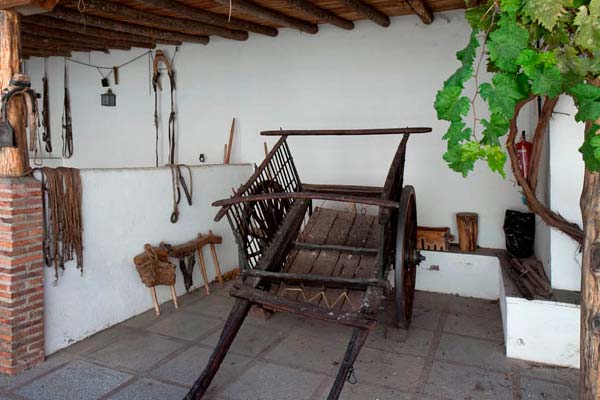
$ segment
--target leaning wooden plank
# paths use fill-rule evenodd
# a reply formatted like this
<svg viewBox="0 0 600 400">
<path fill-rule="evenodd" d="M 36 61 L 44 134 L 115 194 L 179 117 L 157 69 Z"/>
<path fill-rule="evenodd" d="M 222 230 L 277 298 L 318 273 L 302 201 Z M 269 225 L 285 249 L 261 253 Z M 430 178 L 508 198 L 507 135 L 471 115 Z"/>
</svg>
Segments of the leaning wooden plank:
<svg viewBox="0 0 600 400">
<path fill-rule="evenodd" d="M 329 233 L 333 226 L 338 215 L 335 210 L 320 208 L 318 216 L 311 217 L 315 221 L 309 233 L 303 236 L 303 239 L 311 243 L 324 243 L 327 239 Z M 318 250 L 302 250 L 295 259 L 288 272 L 302 274 L 308 274 L 312 272 L 316 260 L 322 253 Z M 285 297 L 295 300 L 299 298 L 308 298 L 313 297 L 316 293 L 313 288 L 307 288 L 307 292 L 303 292 L 301 288 L 292 288 L 282 287 L 279 294 Z"/>
<path fill-rule="evenodd" d="M 362 247 L 356 247 L 340 245 L 321 244 L 301 242 L 295 242 L 294 246 L 299 249 L 314 250 L 323 250 L 336 251 L 348 253 L 354 253 L 359 254 L 366 253 L 373 254 L 377 253 L 377 249 Z"/>
<path fill-rule="evenodd" d="M 370 329 L 374 327 L 376 321 L 363 318 L 358 314 L 352 313 L 336 313 L 324 308 L 303 302 L 295 301 L 272 295 L 261 290 L 250 287 L 247 285 L 243 284 L 231 290 L 230 294 L 234 297 L 248 300 L 252 303 L 258 304 L 268 309 L 293 313 L 302 316 L 337 323 L 348 326 Z"/>
<path fill-rule="evenodd" d="M 432 132 L 432 128 L 428 127 L 407 127 L 405 128 L 371 129 L 359 129 L 337 130 L 280 130 L 262 131 L 260 135 L 267 136 L 327 136 L 331 135 L 336 136 L 354 136 L 377 135 L 387 135 L 410 134 L 428 133 Z"/>
<path fill-rule="evenodd" d="M 236 204 L 268 200 L 291 199 L 317 199 L 321 200 L 341 202 L 371 205 L 386 208 L 399 208 L 399 203 L 394 201 L 370 197 L 352 196 L 329 193 L 307 192 L 278 192 L 274 193 L 266 193 L 254 195 L 250 195 L 219 200 L 212 203 L 213 206 L 222 207 L 230 206 Z M 218 222 L 217 217 L 214 221 Z"/>
<path fill-rule="evenodd" d="M 355 218 L 353 226 L 346 241 L 346 245 L 351 246 L 360 246 L 365 248 L 372 226 L 375 220 L 374 216 L 357 214 Z M 360 262 L 362 254 L 342 253 L 334 271 L 334 275 L 343 278 L 349 278 L 354 279 L 354 274 Z M 336 290 L 330 291 L 332 296 L 343 296 L 334 309 L 340 311 L 346 306 L 345 310 L 359 310 L 360 306 L 360 302 L 362 298 L 361 291 L 352 292 L 352 288 L 348 286 L 347 290 Z M 355 293 L 353 298 L 350 297 L 350 293 Z M 376 255 L 377 249 L 371 249 Z"/>
<path fill-rule="evenodd" d="M 250 309 L 251 304 L 248 300 L 238 299 L 235 303 L 226 322 L 217 344 L 204 370 L 200 376 L 195 382 L 185 398 L 185 400 L 192 400 L 201 399 L 203 395 L 206 391 L 217 372 L 240 328 Z"/>
<path fill-rule="evenodd" d="M 302 183 L 303 190 L 311 192 L 332 193 L 346 194 L 347 195 L 380 197 L 384 187 L 367 186 L 345 185 L 314 184 Z"/>
<path fill-rule="evenodd" d="M 368 286 L 378 286 L 386 288 L 390 285 L 386 280 L 381 280 L 376 278 L 358 279 L 347 277 L 328 276 L 313 274 L 300 274 L 264 271 L 256 270 L 243 271 L 242 276 L 247 277 L 258 277 L 265 281 L 285 282 L 286 284 L 312 286 L 330 288 L 346 288 L 360 290 L 366 290 Z"/>
</svg>

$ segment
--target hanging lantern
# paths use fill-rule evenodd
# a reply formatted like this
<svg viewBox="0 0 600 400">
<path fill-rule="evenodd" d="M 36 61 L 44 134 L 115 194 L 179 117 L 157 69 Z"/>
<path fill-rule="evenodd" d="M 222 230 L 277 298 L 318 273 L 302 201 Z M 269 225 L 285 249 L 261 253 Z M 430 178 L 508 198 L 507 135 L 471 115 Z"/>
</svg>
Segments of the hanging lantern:
<svg viewBox="0 0 600 400">
<path fill-rule="evenodd" d="M 109 106 L 113 107 L 116 106 L 116 95 L 112 92 L 113 91 L 109 88 L 107 92 L 101 95 L 101 105 L 104 106 Z"/>
</svg>

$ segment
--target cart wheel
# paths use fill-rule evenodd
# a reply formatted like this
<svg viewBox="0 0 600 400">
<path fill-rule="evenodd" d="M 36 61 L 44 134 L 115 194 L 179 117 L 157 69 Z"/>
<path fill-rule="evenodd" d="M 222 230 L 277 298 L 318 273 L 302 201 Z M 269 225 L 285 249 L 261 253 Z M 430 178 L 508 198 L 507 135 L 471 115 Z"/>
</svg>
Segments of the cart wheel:
<svg viewBox="0 0 600 400">
<path fill-rule="evenodd" d="M 396 320 L 399 328 L 408 329 L 412 317 L 413 303 L 415 290 L 416 276 L 416 268 L 423 259 L 416 247 L 417 243 L 417 225 L 416 198 L 413 186 L 405 186 L 402 192 L 399 209 L 397 239 L 398 247 L 396 252 L 395 273 L 395 289 L 396 311 Z"/>
</svg>

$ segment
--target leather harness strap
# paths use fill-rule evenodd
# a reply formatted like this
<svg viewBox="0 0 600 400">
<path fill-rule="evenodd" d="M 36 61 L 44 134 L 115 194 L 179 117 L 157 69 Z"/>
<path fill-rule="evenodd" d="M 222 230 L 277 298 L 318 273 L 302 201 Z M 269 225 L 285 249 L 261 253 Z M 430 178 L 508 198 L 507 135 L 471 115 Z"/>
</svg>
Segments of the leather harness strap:
<svg viewBox="0 0 600 400">
<path fill-rule="evenodd" d="M 12 145 L 11 147 L 17 146 L 16 138 L 14 134 L 14 130 L 8 120 L 8 107 L 11 101 L 15 96 L 22 95 L 25 101 L 27 113 L 27 124 L 29 128 L 29 151 L 34 152 L 36 161 L 38 156 L 37 130 L 38 124 L 38 114 L 37 99 L 35 91 L 31 87 L 31 82 L 29 76 L 25 74 L 15 74 L 9 83 L 9 85 L 2 93 L 0 104 L 0 124 L 2 124 L 2 135 L 12 135 L 12 138 L 2 143 L 5 145 Z"/>
<path fill-rule="evenodd" d="M 50 117 L 49 94 L 49 87 L 48 80 L 46 63 L 46 59 L 44 59 L 44 76 L 42 80 L 43 84 L 42 117 L 42 126 L 44 131 L 43 134 L 42 139 L 45 144 L 45 149 L 48 154 L 52 152 L 51 130 Z"/>
<path fill-rule="evenodd" d="M 193 188 L 192 183 L 192 172 L 190 166 L 183 164 L 167 164 L 171 171 L 173 202 L 173 210 L 170 219 L 171 223 L 176 223 L 179 218 L 179 204 L 181 200 L 181 189 L 183 189 L 187 201 L 190 206 L 192 205 Z M 181 167 L 187 169 L 188 173 L 188 183 L 181 172 Z"/>
<path fill-rule="evenodd" d="M 170 97 L 171 109 L 168 124 L 169 156 L 169 164 L 175 164 L 175 118 L 176 114 L 175 110 L 174 91 L 176 90 L 174 72 L 172 64 L 166 56 L 160 49 L 155 52 L 153 63 L 153 87 L 155 98 L 155 105 L 154 120 L 156 137 L 155 138 L 155 148 L 156 166 L 159 166 L 158 157 L 159 125 L 158 104 L 158 90 L 162 90 L 162 85 L 160 80 L 161 74 L 159 68 L 159 64 L 162 62 L 165 66 L 168 72 L 170 87 Z"/>
<path fill-rule="evenodd" d="M 62 154 L 64 158 L 71 158 L 73 154 L 73 138 L 72 125 L 71 112 L 70 95 L 68 85 L 68 71 L 66 62 L 65 60 L 64 73 L 64 95 L 62 125 L 62 135 L 63 145 Z"/>
</svg>

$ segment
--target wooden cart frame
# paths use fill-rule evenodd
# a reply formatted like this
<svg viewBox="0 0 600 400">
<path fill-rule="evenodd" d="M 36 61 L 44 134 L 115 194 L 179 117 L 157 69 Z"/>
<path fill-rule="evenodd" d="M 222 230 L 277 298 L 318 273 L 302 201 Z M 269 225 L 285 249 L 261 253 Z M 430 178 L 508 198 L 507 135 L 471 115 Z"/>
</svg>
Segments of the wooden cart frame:
<svg viewBox="0 0 600 400">
<path fill-rule="evenodd" d="M 201 399 L 208 388 L 252 305 L 275 311 L 283 311 L 353 327 L 353 333 L 328 398 L 332 400 L 338 399 L 360 350 L 376 323 L 376 316 L 385 297 L 392 292 L 387 278 L 391 268 L 395 268 L 395 287 L 396 319 L 399 327 L 407 329 L 411 320 L 415 287 L 416 269 L 422 258 L 416 247 L 417 239 L 416 196 L 413 186 L 403 186 L 406 147 L 410 134 L 431 132 L 431 128 L 400 128 L 396 129 L 333 131 L 265 131 L 262 135 L 278 135 L 282 136 L 247 182 L 238 189 L 233 197 L 215 202 L 221 208 L 216 217 L 216 222 L 227 216 L 238 245 L 242 282 L 234 286 L 230 293 L 236 300 L 214 351 L 205 369 L 185 399 Z M 391 164 L 383 187 L 305 184 L 301 182 L 287 142 L 288 136 L 355 135 L 378 135 L 382 134 L 403 135 Z M 368 216 L 360 213 L 313 207 L 313 200 L 321 200 L 375 206 L 379 211 L 377 216 Z"/>
</svg>

